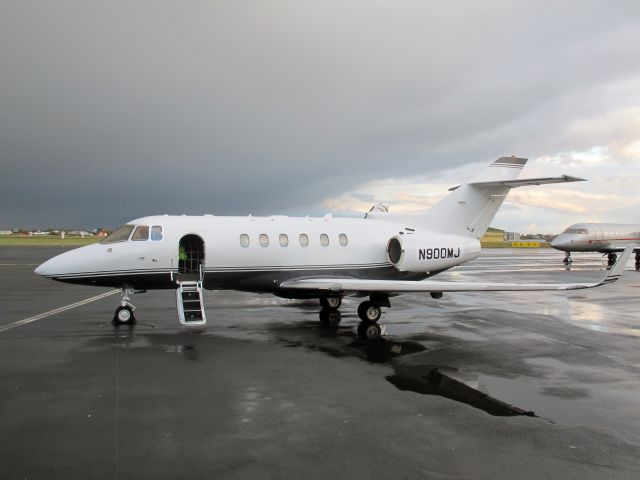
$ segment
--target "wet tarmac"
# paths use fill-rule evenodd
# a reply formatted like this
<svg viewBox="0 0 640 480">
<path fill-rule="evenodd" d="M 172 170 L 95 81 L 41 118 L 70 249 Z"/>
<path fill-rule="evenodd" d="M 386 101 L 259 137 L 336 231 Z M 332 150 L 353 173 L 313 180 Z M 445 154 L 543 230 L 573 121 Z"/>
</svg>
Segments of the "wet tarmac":
<svg viewBox="0 0 640 480">
<path fill-rule="evenodd" d="M 396 297 L 381 319 L 387 335 L 371 343 L 357 339 L 357 299 L 344 299 L 340 320 L 320 322 L 318 303 L 234 292 L 205 292 L 209 326 L 204 334 L 186 333 L 177 326 L 173 291 L 151 292 L 133 297 L 138 325 L 116 329 L 109 324 L 118 299 L 107 289 L 65 285 L 33 275 L 34 266 L 62 249 L 17 247 L 0 249 L 0 409 L 3 418 L 0 445 L 1 478 L 433 478 L 640 478 L 640 274 L 631 262 L 621 281 L 602 288 L 561 293 L 532 292 L 450 294 L 439 300 L 421 294 Z M 562 264 L 563 253 L 546 250 L 486 250 L 478 260 L 440 275 L 441 280 L 552 282 L 595 280 L 604 274 L 607 262 L 600 255 L 576 254 L 570 272 Z M 74 304 L 78 306 L 44 316 L 40 314 Z"/>
</svg>

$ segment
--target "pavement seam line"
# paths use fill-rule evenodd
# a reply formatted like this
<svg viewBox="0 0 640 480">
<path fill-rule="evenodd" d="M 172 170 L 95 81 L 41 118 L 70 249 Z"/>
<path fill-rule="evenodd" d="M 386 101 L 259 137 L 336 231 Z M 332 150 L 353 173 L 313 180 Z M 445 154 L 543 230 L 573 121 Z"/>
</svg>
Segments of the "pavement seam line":
<svg viewBox="0 0 640 480">
<path fill-rule="evenodd" d="M 28 324 L 53 315 L 82 306 L 118 293 L 121 290 L 114 290 L 92 297 L 91 297 L 72 304 L 54 309 L 28 318 L 16 321 L 0 327 L 0 333 L 10 330 L 14 328 Z"/>
</svg>

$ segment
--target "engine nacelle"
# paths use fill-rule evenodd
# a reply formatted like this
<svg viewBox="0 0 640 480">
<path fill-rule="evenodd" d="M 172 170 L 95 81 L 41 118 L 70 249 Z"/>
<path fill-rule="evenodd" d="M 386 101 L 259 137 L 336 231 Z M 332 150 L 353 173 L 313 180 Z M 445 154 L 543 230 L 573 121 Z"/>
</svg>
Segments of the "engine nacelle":
<svg viewBox="0 0 640 480">
<path fill-rule="evenodd" d="M 406 272 L 425 273 L 455 266 L 478 257 L 481 249 L 479 240 L 456 235 L 450 235 L 418 233 L 392 237 L 387 244 L 387 256 L 390 262 L 400 271 Z"/>
</svg>

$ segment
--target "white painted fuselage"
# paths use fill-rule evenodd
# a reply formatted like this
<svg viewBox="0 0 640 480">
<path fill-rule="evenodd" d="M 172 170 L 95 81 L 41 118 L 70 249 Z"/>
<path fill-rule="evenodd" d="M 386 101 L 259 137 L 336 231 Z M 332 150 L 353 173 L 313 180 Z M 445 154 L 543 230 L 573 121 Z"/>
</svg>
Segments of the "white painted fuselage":
<svg viewBox="0 0 640 480">
<path fill-rule="evenodd" d="M 281 282 L 294 278 L 328 276 L 346 276 L 355 278 L 422 279 L 440 271 L 476 258 L 480 252 L 479 240 L 466 237 L 432 233 L 411 225 L 380 220 L 324 217 L 289 217 L 281 216 L 259 217 L 177 216 L 161 215 L 137 219 L 127 223 L 136 227 L 161 227 L 161 239 L 133 240 L 135 232 L 123 241 L 93 244 L 55 257 L 39 267 L 36 273 L 61 281 L 96 285 L 144 289 L 175 288 L 175 278 L 179 272 L 180 240 L 190 234 L 202 239 L 204 246 L 204 287 L 208 289 L 233 289 L 276 293 Z M 421 272 L 401 271 L 390 262 L 386 246 L 392 237 L 420 235 L 421 241 L 415 260 L 422 264 Z"/>
</svg>

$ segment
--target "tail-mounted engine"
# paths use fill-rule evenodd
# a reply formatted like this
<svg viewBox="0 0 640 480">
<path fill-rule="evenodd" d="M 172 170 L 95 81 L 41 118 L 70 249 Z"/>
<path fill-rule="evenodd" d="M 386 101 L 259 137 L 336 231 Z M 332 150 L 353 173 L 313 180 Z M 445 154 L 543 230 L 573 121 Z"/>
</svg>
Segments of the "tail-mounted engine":
<svg viewBox="0 0 640 480">
<path fill-rule="evenodd" d="M 387 243 L 387 255 L 389 260 L 399 271 L 420 273 L 433 271 L 451 267 L 476 258 L 480 253 L 480 242 L 476 239 L 453 235 L 421 234 L 420 233 L 392 237 Z"/>
</svg>

